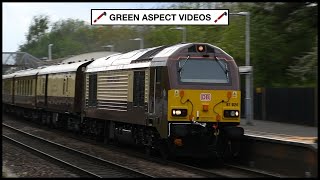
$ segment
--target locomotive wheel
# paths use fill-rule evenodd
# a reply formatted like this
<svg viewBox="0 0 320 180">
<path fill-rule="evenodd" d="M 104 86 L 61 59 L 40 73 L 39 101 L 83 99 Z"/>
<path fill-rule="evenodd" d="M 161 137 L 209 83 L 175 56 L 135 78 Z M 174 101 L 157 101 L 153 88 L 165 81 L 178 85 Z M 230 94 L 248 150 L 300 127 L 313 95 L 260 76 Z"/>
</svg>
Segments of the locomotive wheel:
<svg viewBox="0 0 320 180">
<path fill-rule="evenodd" d="M 105 144 L 110 144 L 110 140 L 109 137 L 105 136 L 104 135 L 103 142 Z"/>
<path fill-rule="evenodd" d="M 145 153 L 147 156 L 151 156 L 152 152 L 152 148 L 149 146 L 145 146 Z"/>
<path fill-rule="evenodd" d="M 167 141 L 162 141 L 159 146 L 159 149 L 161 157 L 163 160 L 168 160 L 170 156 L 170 153 L 169 148 L 166 142 Z"/>
</svg>

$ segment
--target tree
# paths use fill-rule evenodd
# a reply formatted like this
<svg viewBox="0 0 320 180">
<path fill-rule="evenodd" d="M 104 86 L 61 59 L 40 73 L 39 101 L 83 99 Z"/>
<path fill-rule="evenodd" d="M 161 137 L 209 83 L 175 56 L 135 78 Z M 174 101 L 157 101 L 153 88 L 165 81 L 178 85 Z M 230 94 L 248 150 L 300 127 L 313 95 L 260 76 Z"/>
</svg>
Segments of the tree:
<svg viewBox="0 0 320 180">
<path fill-rule="evenodd" d="M 29 44 L 33 42 L 38 41 L 45 33 L 48 28 L 49 21 L 49 17 L 45 15 L 38 15 L 33 17 L 33 21 L 29 28 L 28 34 L 26 36 L 28 45 Z"/>
<path fill-rule="evenodd" d="M 303 57 L 295 58 L 299 60 L 295 64 L 290 66 L 287 70 L 288 71 L 288 75 L 294 79 L 295 83 L 295 85 L 301 85 L 305 86 L 306 85 L 310 85 L 310 84 L 314 86 L 317 82 L 316 82 L 318 74 L 318 70 L 317 72 L 318 66 L 318 40 L 316 36 L 316 41 L 315 45 L 310 52 L 306 53 Z"/>
</svg>

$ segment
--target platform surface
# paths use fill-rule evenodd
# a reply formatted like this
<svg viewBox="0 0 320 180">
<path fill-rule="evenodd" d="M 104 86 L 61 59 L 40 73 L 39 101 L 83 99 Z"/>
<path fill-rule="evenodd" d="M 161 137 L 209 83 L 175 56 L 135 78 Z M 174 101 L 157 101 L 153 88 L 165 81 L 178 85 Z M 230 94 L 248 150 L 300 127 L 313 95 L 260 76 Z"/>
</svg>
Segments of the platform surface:
<svg viewBox="0 0 320 180">
<path fill-rule="evenodd" d="M 245 135 L 249 136 L 262 137 L 273 139 L 288 141 L 303 143 L 310 144 L 316 144 L 317 146 L 318 136 L 318 127 L 307 126 L 294 124 L 283 123 L 272 121 L 254 120 L 250 121 L 250 123 L 245 119 L 241 119 L 240 126 L 244 128 Z"/>
</svg>

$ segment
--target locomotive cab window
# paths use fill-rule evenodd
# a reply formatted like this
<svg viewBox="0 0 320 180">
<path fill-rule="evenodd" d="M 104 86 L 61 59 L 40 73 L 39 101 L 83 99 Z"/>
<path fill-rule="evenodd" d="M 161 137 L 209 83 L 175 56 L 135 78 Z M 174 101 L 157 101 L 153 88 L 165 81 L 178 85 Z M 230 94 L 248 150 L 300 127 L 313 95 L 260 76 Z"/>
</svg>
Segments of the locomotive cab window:
<svg viewBox="0 0 320 180">
<path fill-rule="evenodd" d="M 136 107 L 144 107 L 144 103 L 145 85 L 145 72 L 143 71 L 135 71 L 134 74 L 134 78 L 133 95 L 134 93 L 133 100 L 133 106 Z"/>
<path fill-rule="evenodd" d="M 187 58 L 179 61 L 178 62 L 178 71 L 180 79 L 181 82 L 194 83 L 192 82 L 201 83 L 229 83 L 229 74 L 228 67 L 225 61 L 221 60 L 207 59 L 195 59 Z"/>
<path fill-rule="evenodd" d="M 97 74 L 90 74 L 89 77 L 89 94 L 88 105 L 91 106 L 96 106 L 97 104 Z"/>
</svg>

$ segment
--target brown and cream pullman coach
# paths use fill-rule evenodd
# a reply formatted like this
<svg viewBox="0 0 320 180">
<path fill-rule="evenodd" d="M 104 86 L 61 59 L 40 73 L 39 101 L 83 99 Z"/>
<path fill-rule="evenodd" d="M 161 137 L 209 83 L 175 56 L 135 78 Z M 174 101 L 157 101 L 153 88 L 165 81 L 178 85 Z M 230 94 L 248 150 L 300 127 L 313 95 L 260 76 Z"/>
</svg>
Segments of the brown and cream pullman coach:
<svg viewBox="0 0 320 180">
<path fill-rule="evenodd" d="M 82 94 L 83 84 L 83 75 L 84 67 L 92 61 L 84 61 L 80 62 L 72 63 L 65 64 L 55 65 L 44 68 L 40 70 L 37 76 L 37 104 L 38 108 L 46 109 L 46 111 L 61 113 L 72 113 L 70 114 L 80 113 L 81 109 L 81 101 Z"/>
</svg>

